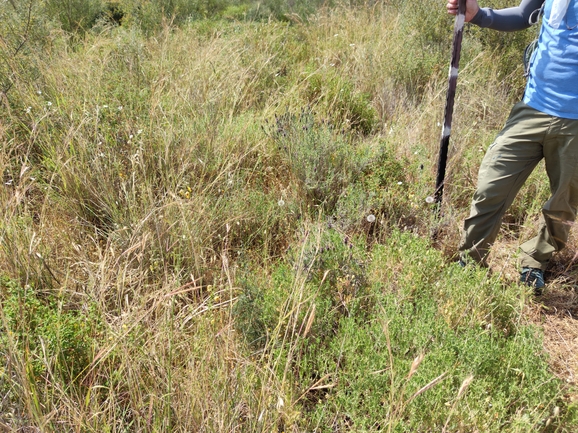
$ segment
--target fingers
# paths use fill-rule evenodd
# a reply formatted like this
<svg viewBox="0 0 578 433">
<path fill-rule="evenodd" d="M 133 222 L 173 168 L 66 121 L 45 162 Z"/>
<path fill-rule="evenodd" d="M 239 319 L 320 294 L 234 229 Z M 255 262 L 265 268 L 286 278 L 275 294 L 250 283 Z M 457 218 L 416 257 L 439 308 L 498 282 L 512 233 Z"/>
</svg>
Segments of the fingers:
<svg viewBox="0 0 578 433">
<path fill-rule="evenodd" d="M 476 15 L 480 8 L 478 4 L 477 0 L 466 0 L 466 10 L 465 17 L 466 23 L 473 19 L 475 15 Z M 452 15 L 458 15 L 458 6 L 459 0 L 447 0 L 446 8 L 448 13 Z"/>
<path fill-rule="evenodd" d="M 454 15 L 456 15 L 458 12 L 458 0 L 448 0 L 446 7 L 448 13 Z"/>
</svg>

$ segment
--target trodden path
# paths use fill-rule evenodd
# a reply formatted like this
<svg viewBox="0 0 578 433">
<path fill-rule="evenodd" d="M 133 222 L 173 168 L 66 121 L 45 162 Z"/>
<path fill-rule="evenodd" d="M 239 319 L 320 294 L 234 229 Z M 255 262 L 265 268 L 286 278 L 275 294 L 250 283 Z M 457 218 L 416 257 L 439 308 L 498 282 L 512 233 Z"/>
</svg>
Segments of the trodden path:
<svg viewBox="0 0 578 433">
<path fill-rule="evenodd" d="M 550 285 L 551 286 L 529 309 L 530 320 L 544 330 L 544 347 L 549 355 L 549 361 L 553 372 L 561 379 L 568 383 L 574 389 L 569 397 L 573 400 L 578 399 L 578 373 L 578 295 L 576 291 L 576 281 L 571 284 L 554 280 Z"/>
<path fill-rule="evenodd" d="M 550 366 L 554 374 L 569 385 L 566 398 L 571 401 L 578 401 L 578 253 L 574 251 L 566 251 L 563 257 L 555 259 L 553 265 L 546 273 L 547 289 L 544 294 L 528 305 L 528 317 L 530 321 L 543 329 L 544 339 L 544 349 L 548 353 Z"/>
</svg>

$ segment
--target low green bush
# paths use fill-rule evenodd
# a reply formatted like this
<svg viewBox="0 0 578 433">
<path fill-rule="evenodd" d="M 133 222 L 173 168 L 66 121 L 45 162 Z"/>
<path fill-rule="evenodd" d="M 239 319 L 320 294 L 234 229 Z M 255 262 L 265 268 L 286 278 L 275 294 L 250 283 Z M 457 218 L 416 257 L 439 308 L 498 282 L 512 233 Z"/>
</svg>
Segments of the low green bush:
<svg viewBox="0 0 578 433">
<path fill-rule="evenodd" d="M 356 158 L 351 156 L 355 153 L 355 146 L 352 141 L 353 136 L 345 130 L 339 130 L 327 121 L 320 121 L 310 109 L 303 109 L 300 114 L 286 113 L 277 117 L 265 129 L 274 142 L 284 162 L 297 179 L 311 201 L 312 206 L 322 206 L 331 213 L 344 189 L 360 175 L 363 168 L 367 162 L 363 155 Z"/>
<path fill-rule="evenodd" d="M 361 431 L 439 431 L 445 428 L 453 430 L 499 432 L 506 427 L 512 431 L 530 431 L 542 428 L 547 421 L 556 425 L 564 419 L 571 420 L 573 412 L 561 399 L 559 384 L 551 378 L 537 328 L 520 324 L 520 305 L 516 287 L 504 286 L 499 277 L 491 276 L 483 269 L 464 270 L 456 264 L 447 264 L 439 251 L 432 249 L 427 241 L 409 233 L 392 232 L 388 240 L 369 249 L 362 238 L 351 238 L 333 229 L 319 226 L 292 248 L 292 261 L 277 265 L 270 276 L 246 274 L 235 318 L 236 327 L 248 341 L 260 341 L 259 350 L 272 354 L 279 379 L 291 387 L 300 415 L 297 420 L 289 416 L 280 419 L 278 427 L 327 432 L 343 429 Z"/>
<path fill-rule="evenodd" d="M 39 382 L 50 377 L 56 377 L 72 384 L 80 381 L 93 359 L 95 347 L 103 329 L 95 310 L 82 311 L 75 309 L 74 305 L 67 305 L 65 299 L 29 286 L 24 287 L 13 281 L 1 276 L 0 281 L 1 328 L 0 351 L 7 357 L 16 355 L 26 362 L 32 380 Z"/>
<path fill-rule="evenodd" d="M 47 15 L 61 24 L 63 30 L 74 33 L 89 30 L 95 23 L 99 16 L 104 13 L 105 5 L 103 0 L 46 0 L 44 5 Z"/>
</svg>

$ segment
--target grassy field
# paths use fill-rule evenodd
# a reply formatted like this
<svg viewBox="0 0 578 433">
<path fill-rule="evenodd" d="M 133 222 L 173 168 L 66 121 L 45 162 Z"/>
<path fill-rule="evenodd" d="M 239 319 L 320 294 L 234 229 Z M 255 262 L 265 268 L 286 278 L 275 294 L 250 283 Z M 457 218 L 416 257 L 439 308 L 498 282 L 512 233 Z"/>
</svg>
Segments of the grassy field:
<svg viewBox="0 0 578 433">
<path fill-rule="evenodd" d="M 441 2 L 254 2 L 200 1 L 40 2 L 0 3 L 0 166 L 3 178 L 0 194 L 0 424 L 2 431 L 91 432 L 573 432 L 578 428 L 574 386 L 559 379 L 549 366 L 541 328 L 529 319 L 530 292 L 517 283 L 515 247 L 534 230 L 549 187 L 542 169 L 533 174 L 509 211 L 489 270 L 461 268 L 454 263 L 462 219 L 467 215 L 481 157 L 523 90 L 521 50 L 534 33 L 498 34 L 468 26 L 465 33 L 443 214 L 439 220 L 426 200 L 433 192 L 453 24 Z M 567 264 L 574 249 L 556 260 Z"/>
</svg>

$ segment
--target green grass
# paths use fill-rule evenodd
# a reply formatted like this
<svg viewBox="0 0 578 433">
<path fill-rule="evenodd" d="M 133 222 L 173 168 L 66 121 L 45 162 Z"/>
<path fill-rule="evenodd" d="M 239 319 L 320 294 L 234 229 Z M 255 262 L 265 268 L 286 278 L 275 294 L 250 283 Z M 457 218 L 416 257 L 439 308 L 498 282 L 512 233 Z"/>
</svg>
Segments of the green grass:
<svg viewBox="0 0 578 433">
<path fill-rule="evenodd" d="M 575 431 L 576 407 L 566 396 L 574 391 L 550 371 L 540 328 L 527 320 L 528 292 L 502 270 L 515 264 L 513 258 L 494 270 L 462 269 L 451 262 L 460 234 L 459 222 L 466 216 L 480 158 L 522 91 L 521 64 L 512 60 L 530 35 L 492 35 L 469 27 L 464 42 L 443 218 L 438 221 L 425 199 L 432 194 L 446 82 L 452 20 L 439 5 L 426 2 L 415 8 L 403 1 L 336 4 L 317 2 L 166 2 L 117 2 L 126 15 L 119 27 L 98 13 L 92 21 L 62 12 L 59 2 L 2 3 L 0 52 L 0 167 L 4 178 L 0 190 L 0 392 L 0 426 L 8 430 L 123 432 L 131 431 L 282 432 L 292 431 L 495 432 Z M 534 174 L 508 213 L 509 242 L 502 245 L 515 250 L 517 238 L 532 229 L 548 189 L 542 172 Z M 428 235 L 441 227 L 436 244 Z"/>
<path fill-rule="evenodd" d="M 245 285 L 236 310 L 237 326 L 253 348 L 264 347 L 267 357 L 290 388 L 284 398 L 288 407 L 281 410 L 280 429 L 328 431 L 439 431 L 443 429 L 473 431 L 533 431 L 544 425 L 561 402 L 558 383 L 549 372 L 540 342 L 539 331 L 520 320 L 524 301 L 519 299 L 519 287 L 506 284 L 498 277 L 489 277 L 484 270 L 465 271 L 455 264 L 450 264 L 423 239 L 412 234 L 393 231 L 386 242 L 369 248 L 362 238 L 347 240 L 340 232 L 319 228 L 303 240 L 298 257 L 278 266 L 269 278 L 257 277 Z"/>
</svg>

